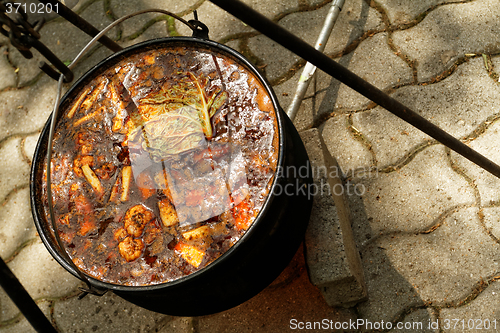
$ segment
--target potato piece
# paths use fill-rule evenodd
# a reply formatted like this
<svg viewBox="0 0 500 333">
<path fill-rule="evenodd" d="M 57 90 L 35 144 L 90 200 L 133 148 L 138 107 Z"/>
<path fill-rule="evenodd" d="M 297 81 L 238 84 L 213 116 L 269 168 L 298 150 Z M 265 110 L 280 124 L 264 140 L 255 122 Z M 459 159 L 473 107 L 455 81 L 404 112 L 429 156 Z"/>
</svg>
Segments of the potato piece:
<svg viewBox="0 0 500 333">
<path fill-rule="evenodd" d="M 122 170 L 122 190 L 121 201 L 123 202 L 127 201 L 129 197 L 129 193 L 130 185 L 132 177 L 132 167 L 130 166 L 125 166 Z"/>
<path fill-rule="evenodd" d="M 73 125 L 74 127 L 78 127 L 80 125 L 90 120 L 99 114 L 105 111 L 105 109 L 106 108 L 102 107 L 100 108 L 94 112 L 86 115 L 74 122 Z"/>
<path fill-rule="evenodd" d="M 117 91 L 115 84 L 109 84 L 108 96 L 111 100 L 117 110 L 116 115 L 113 119 L 112 132 L 120 132 L 125 135 L 124 128 L 124 123 L 127 116 L 127 112 L 125 108 L 126 106 L 124 102 L 121 99 Z"/>
<path fill-rule="evenodd" d="M 100 198 L 104 195 L 104 189 L 100 181 L 88 164 L 84 164 L 83 166 L 82 164 L 82 171 L 86 179 L 90 184 L 94 190 L 99 199 Z"/>
<path fill-rule="evenodd" d="M 89 110 L 93 104 L 97 101 L 97 98 L 107 84 L 109 80 L 106 78 L 104 78 L 93 91 L 89 94 L 88 93 L 88 98 L 85 99 L 81 105 L 81 109 L 85 112 Z"/>
<path fill-rule="evenodd" d="M 206 237 L 210 235 L 210 228 L 207 226 L 202 226 L 195 229 L 182 233 L 182 236 L 187 240 L 191 240 L 198 239 Z"/>
<path fill-rule="evenodd" d="M 116 180 L 111 190 L 110 199 L 109 197 L 109 202 L 113 202 L 116 203 L 118 202 L 119 194 L 119 189 L 121 182 L 121 175 L 119 175 L 116 179 Z"/>
<path fill-rule="evenodd" d="M 154 180 L 157 186 L 157 188 L 161 189 L 164 194 L 168 199 L 171 202 L 173 202 L 172 195 L 169 189 L 169 186 L 167 178 L 165 172 L 165 170 L 160 170 L 162 171 L 157 172 L 154 177 Z"/>
<path fill-rule="evenodd" d="M 161 219 L 163 224 L 167 227 L 172 226 L 178 223 L 179 221 L 177 214 L 175 209 L 168 199 L 164 199 L 158 202 L 158 203 L 160 214 Z"/>
<path fill-rule="evenodd" d="M 202 251 L 193 246 L 180 242 L 173 248 L 178 251 L 183 258 L 189 263 L 195 267 L 198 268 L 202 261 L 204 256 L 205 252 Z"/>
<path fill-rule="evenodd" d="M 91 92 L 91 88 L 89 87 L 84 91 L 73 105 L 69 112 L 67 114 L 67 118 L 72 118 L 76 112 L 84 98 Z"/>
<path fill-rule="evenodd" d="M 73 170 L 75 174 L 79 177 L 83 177 L 83 173 L 81 167 L 83 165 L 89 165 L 89 167 L 93 167 L 94 165 L 94 157 L 89 155 L 85 156 L 79 156 L 74 160 L 73 165 Z"/>
</svg>

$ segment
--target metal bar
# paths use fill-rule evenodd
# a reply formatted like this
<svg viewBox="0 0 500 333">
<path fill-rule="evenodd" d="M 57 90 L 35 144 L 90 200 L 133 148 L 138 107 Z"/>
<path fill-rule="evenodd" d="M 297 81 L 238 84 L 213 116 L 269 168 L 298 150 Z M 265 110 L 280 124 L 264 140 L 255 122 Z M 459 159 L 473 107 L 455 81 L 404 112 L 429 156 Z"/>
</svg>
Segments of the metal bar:
<svg viewBox="0 0 500 333">
<path fill-rule="evenodd" d="M 78 28 L 92 37 L 96 36 L 100 31 L 92 25 L 70 9 L 60 2 L 56 0 L 37 0 L 44 4 L 51 4 L 53 7 L 57 5 L 58 11 L 57 13 Z M 99 40 L 99 42 L 112 51 L 115 52 L 122 50 L 122 47 L 108 37 L 103 35 Z"/>
<path fill-rule="evenodd" d="M 466 145 L 404 105 L 342 66 L 304 41 L 243 3 L 237 0 L 209 0 L 213 3 L 242 21 L 259 31 L 263 34 L 322 70 L 389 111 L 435 139 L 500 179 L 500 166 Z"/>
<path fill-rule="evenodd" d="M 73 80 L 74 76 L 73 72 L 49 49 L 42 43 L 39 40 L 29 36 L 30 41 L 28 42 L 36 49 L 58 70 L 64 75 L 65 81 L 63 82 L 70 82 Z M 52 77 L 53 79 L 58 80 L 58 73 L 49 66 L 44 62 L 41 62 L 40 68 L 45 71 L 45 73 Z"/>
<path fill-rule="evenodd" d="M 50 322 L 28 293 L 3 260 L 4 259 L 0 258 L 0 285 L 15 304 L 35 330 L 38 332 L 57 333 L 57 332 Z"/>
<path fill-rule="evenodd" d="M 299 79 L 296 92 L 290 105 L 287 111 L 289 117 L 293 122 L 304 97 L 311 81 L 310 80 L 315 73 L 316 67 L 309 62 L 307 62 Z M 316 42 L 315 47 L 318 51 L 323 52 L 341 10 L 344 4 L 345 0 L 334 0 L 332 3 L 319 36 Z"/>
</svg>

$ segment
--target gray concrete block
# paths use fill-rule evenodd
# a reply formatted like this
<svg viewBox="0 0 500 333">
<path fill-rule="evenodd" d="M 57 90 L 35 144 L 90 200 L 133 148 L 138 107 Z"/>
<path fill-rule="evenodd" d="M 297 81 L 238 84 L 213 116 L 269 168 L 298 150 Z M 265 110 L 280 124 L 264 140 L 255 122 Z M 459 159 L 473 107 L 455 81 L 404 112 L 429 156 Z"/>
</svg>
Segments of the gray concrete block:
<svg viewBox="0 0 500 333">
<path fill-rule="evenodd" d="M 351 307 L 359 302 L 367 299 L 367 292 L 360 257 L 353 236 L 351 225 L 352 218 L 346 196 L 349 189 L 342 181 L 340 169 L 335 159 L 329 153 L 318 129 L 311 129 L 300 133 L 309 155 L 313 172 L 314 184 L 311 189 L 310 193 L 315 193 L 313 208 L 308 228 L 305 237 L 305 246 L 306 260 L 310 281 L 319 288 L 327 303 L 331 306 Z"/>
</svg>

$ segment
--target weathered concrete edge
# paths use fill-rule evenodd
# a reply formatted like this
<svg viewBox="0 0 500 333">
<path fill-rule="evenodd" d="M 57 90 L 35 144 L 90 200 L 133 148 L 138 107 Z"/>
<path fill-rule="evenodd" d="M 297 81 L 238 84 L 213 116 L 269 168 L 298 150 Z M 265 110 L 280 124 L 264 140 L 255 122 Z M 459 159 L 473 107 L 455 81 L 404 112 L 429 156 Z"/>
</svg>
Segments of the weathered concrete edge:
<svg viewBox="0 0 500 333">
<path fill-rule="evenodd" d="M 316 263 L 312 263 L 306 254 L 306 261 L 311 282 L 319 288 L 327 303 L 331 306 L 351 307 L 367 299 L 367 290 L 360 256 L 355 243 L 351 225 L 352 225 L 352 215 L 345 192 L 339 194 L 335 191 L 331 191 L 331 199 L 336 210 L 338 216 L 335 222 L 339 226 L 341 234 L 343 249 L 340 247 L 335 250 L 337 253 L 330 257 L 330 265 L 340 267 L 343 269 L 336 270 L 321 269 Z M 309 129 L 300 133 L 309 155 L 322 155 L 315 158 L 323 161 L 326 170 L 340 170 L 337 161 L 329 152 L 321 134 L 318 129 Z M 331 190 L 344 185 L 339 172 L 327 172 L 326 179 Z M 331 244 L 318 244 L 310 245 L 306 238 L 306 252 L 307 254 L 307 248 L 318 247 L 327 251 Z M 323 273 L 310 270 L 316 270 L 320 269 L 324 272 Z M 324 273 L 329 271 L 329 276 L 324 276 Z M 310 221 L 310 224 L 319 223 L 316 221 Z M 323 275 L 321 279 L 316 278 L 319 275 Z M 322 265 L 328 264 L 323 261 Z"/>
</svg>

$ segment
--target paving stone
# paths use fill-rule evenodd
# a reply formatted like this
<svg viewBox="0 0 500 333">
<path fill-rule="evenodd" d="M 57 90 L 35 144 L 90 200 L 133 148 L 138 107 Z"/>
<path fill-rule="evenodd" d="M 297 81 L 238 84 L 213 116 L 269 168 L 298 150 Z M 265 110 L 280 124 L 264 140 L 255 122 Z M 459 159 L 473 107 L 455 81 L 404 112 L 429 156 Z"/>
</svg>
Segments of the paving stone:
<svg viewBox="0 0 500 333">
<path fill-rule="evenodd" d="M 0 202 L 3 202 L 9 193 L 17 187 L 26 186 L 29 181 L 29 167 L 22 157 L 20 147 L 21 139 L 17 137 L 14 137 L 0 144 Z"/>
<path fill-rule="evenodd" d="M 478 209 L 473 207 L 454 211 L 451 215 L 443 220 L 441 225 L 434 231 L 428 234 L 397 236 L 393 239 L 388 237 L 379 242 L 380 246 L 384 247 L 386 253 L 393 265 L 407 281 L 412 284 L 424 302 L 432 302 L 435 306 L 452 301 L 459 301 L 469 295 L 482 278 L 486 279 L 499 271 L 499 262 L 500 246 L 492 240 L 481 226 L 478 216 Z"/>
<path fill-rule="evenodd" d="M 491 58 L 493 66 L 494 66 L 494 72 L 498 75 L 500 72 L 500 56 L 492 56 Z M 497 83 L 500 83 L 500 78 L 498 78 L 497 81 Z"/>
<path fill-rule="evenodd" d="M 110 332 L 157 332 L 156 328 L 165 324 L 172 320 L 172 317 L 147 310 L 134 305 L 111 293 L 108 293 L 101 297 L 89 295 L 80 300 L 76 297 L 72 297 L 66 300 L 57 301 L 54 307 L 53 317 L 59 328 L 64 332 L 101 332 L 105 333 Z"/>
<path fill-rule="evenodd" d="M 136 2 L 130 1 L 126 2 L 114 1 L 111 4 L 111 10 L 116 17 L 120 17 L 146 9 L 161 9 L 177 13 L 176 7 L 183 11 L 196 1 L 185 1 L 181 2 L 167 1 L 162 1 L 162 5 L 157 1 Z M 164 15 L 161 13 L 145 13 L 131 18 L 122 23 L 120 27 L 123 33 L 122 40 L 138 32 L 151 20 Z M 152 25 L 137 38 L 129 42 L 119 44 L 126 46 L 150 39 L 167 36 L 167 27 L 165 21 L 161 21 Z M 111 32 L 109 36 L 114 36 Z M 182 25 L 179 21 L 178 25 Z"/>
<path fill-rule="evenodd" d="M 500 225 L 498 222 L 500 219 L 500 207 L 487 207 L 482 209 L 484 224 L 487 229 L 492 235 L 498 239 L 500 239 Z"/>
<path fill-rule="evenodd" d="M 138 331 L 143 324 L 143 331 L 184 332 L 193 328 L 200 332 L 278 332 L 291 330 L 290 320 L 317 321 L 327 318 L 336 322 L 360 318 L 378 322 L 397 319 L 406 322 L 427 322 L 436 320 L 432 307 L 463 299 L 484 278 L 499 275 L 499 246 L 489 234 L 500 239 L 498 181 L 452 152 L 453 165 L 463 169 L 477 187 L 479 197 L 463 176 L 453 170 L 442 145 L 435 145 L 417 153 L 412 161 L 398 171 L 387 173 L 370 173 L 352 178 L 353 185 L 364 186 L 363 194 L 347 196 L 354 219 L 353 232 L 357 245 L 362 248 L 364 273 L 367 280 L 369 300 L 359 305 L 355 311 L 329 307 L 307 276 L 302 252 L 272 285 L 254 298 L 236 308 L 219 314 L 196 319 L 144 316 L 142 310 L 111 295 L 104 296 L 117 301 L 107 313 L 101 299 L 90 296 L 79 302 L 75 297 L 57 300 L 54 315 L 63 310 L 65 316 L 58 318 L 63 332 L 89 332 L 95 326 L 102 331 Z M 498 123 L 480 124 L 499 111 L 500 85 L 488 76 L 481 53 L 499 54 L 500 10 L 495 0 L 476 0 L 461 4 L 448 4 L 432 10 L 416 27 L 393 33 L 394 44 L 417 63 L 419 82 L 428 81 L 471 52 L 477 55 L 459 66 L 451 76 L 435 84 L 408 86 L 397 90 L 393 95 L 456 137 L 481 134 L 470 145 L 498 162 Z M 36 139 L 51 110 L 55 93 L 55 82 L 45 76 L 29 88 L 0 92 L 0 165 L 0 194 L 14 183 L 4 171 L 5 164 L 11 168 L 19 160 L 27 168 L 26 158 L 31 156 Z M 344 121 L 346 112 L 365 108 L 369 102 L 319 71 L 294 124 L 301 130 L 309 127 L 324 114 L 337 113 L 320 128 L 330 150 L 343 168 L 371 163 L 372 155 L 348 131 Z M 379 108 L 353 115 L 354 126 L 368 141 L 381 169 L 398 163 L 426 140 L 426 136 Z M 402 61 L 387 46 L 385 33 L 376 33 L 337 61 L 384 89 L 400 80 L 412 78 L 408 65 L 394 66 Z M 10 262 L 38 297 L 63 296 L 76 288 L 64 278 L 74 279 L 52 261 L 40 243 L 35 248 L 26 248 Z M 384 28 L 380 14 L 364 1 L 346 1 L 326 50 L 330 54 L 338 52 L 369 30 Z M 498 298 L 498 282 L 494 282 L 465 306 L 439 309 L 441 319 L 496 318 L 499 326 Z M 42 29 L 43 40 L 64 60 L 70 60 L 90 38 L 69 24 L 54 20 Z M 13 237 L 11 245 L 0 245 L 0 255 L 25 239 L 25 227 L 27 189 L 22 189 L 0 208 L 0 234 L 6 229 L 1 217 L 7 215 L 19 216 L 19 227 L 8 223 L 7 237 Z M 251 50 L 268 65 L 265 69 L 271 79 L 288 71 L 297 58 L 283 52 L 262 36 L 251 39 Z M 253 30 L 206 1 L 199 9 L 200 18 L 210 27 L 212 39 L 219 40 L 228 35 Z M 313 44 L 330 3 L 315 11 L 286 15 L 279 23 Z M 394 25 L 411 20 L 431 6 L 455 0 L 425 0 L 421 1 L 377 0 Z M 158 7 L 179 13 L 198 1 L 146 0 L 138 2 L 111 0 L 112 10 L 118 16 L 140 9 Z M 40 55 L 34 51 L 34 59 L 26 60 L 9 44 L 9 61 L 17 69 L 18 84 L 22 87 L 38 75 Z M 33 332 L 24 319 L 14 325 L 4 326 L 5 322 L 19 313 L 0 290 L 0 332 Z M 249 4 L 270 18 L 293 9 L 307 1 L 279 1 L 245 0 Z M 300 70 L 294 76 L 274 87 L 281 105 L 285 110 L 294 94 Z M 111 21 L 104 14 L 104 1 L 97 1 L 84 11 L 84 17 L 100 28 Z M 101 48 L 75 68 L 77 77 L 111 52 Z M 138 39 L 122 44 L 127 45 L 165 34 L 165 22 L 159 22 L 147 29 Z M 123 24 L 126 33 L 138 31 L 154 14 Z M 500 56 L 492 57 L 496 73 L 500 73 Z M 40 267 L 57 266 L 56 273 L 40 272 Z M 429 234 L 416 234 L 437 224 L 441 225 Z M 7 161 L 5 153 L 8 149 L 15 152 L 12 161 Z M 401 317 L 410 306 L 424 307 Z M 0 49 L 5 48 L 7 39 L 0 35 Z M 238 49 L 238 40 L 226 43 Z M 308 0 L 308 4 L 319 4 L 323 0 Z M 17 170 L 13 177 L 18 177 L 24 170 Z M 97 302 L 103 309 L 96 314 Z M 41 302 L 43 308 L 48 307 L 49 302 Z M 116 37 L 116 29 L 108 35 Z M 5 75 L 0 86 L 8 81 Z M 426 309 L 424 302 L 433 302 Z"/>
<path fill-rule="evenodd" d="M 15 134 L 29 134 L 34 133 L 43 127 L 49 116 L 52 110 L 56 92 L 56 87 L 57 83 L 48 77 L 43 77 L 37 85 L 28 88 L 1 92 L 0 95 L 0 140 L 4 139 L 8 136 Z"/>
<path fill-rule="evenodd" d="M 403 0 L 380 0 L 376 2 L 382 6 L 389 18 L 391 24 L 396 25 L 406 23 L 414 19 L 422 13 L 434 6 L 449 3 L 457 1 L 452 0 L 423 0 L 419 1 Z"/>
<path fill-rule="evenodd" d="M 447 69 L 457 58 L 469 53 L 497 53 L 500 47 L 500 8 L 496 0 L 483 0 L 449 6 L 442 6 L 429 13 L 422 22 L 410 29 L 394 32 L 393 39 L 397 46 L 412 59 L 417 60 L 418 81 L 427 81 Z"/>
<path fill-rule="evenodd" d="M 365 307 L 364 304 L 359 307 L 363 316 L 382 318 L 390 318 L 399 310 L 404 309 L 404 302 L 409 306 L 413 302 L 417 304 L 430 302 L 438 306 L 447 302 L 464 299 L 481 279 L 491 275 L 499 270 L 498 263 L 498 257 L 500 249 L 483 230 L 477 216 L 478 208 L 469 208 L 456 211 L 444 220 L 441 226 L 431 233 L 427 234 L 401 234 L 379 239 L 375 244 L 371 244 L 362 253 L 371 305 Z M 396 306 L 392 305 L 401 302 Z"/>
<path fill-rule="evenodd" d="M 201 333 L 219 332 L 224 333 L 233 333 L 287 332 L 293 329 L 292 323 L 321 321 L 325 319 L 335 322 L 347 322 L 356 320 L 356 316 L 353 310 L 329 307 L 324 300 L 319 290 L 311 284 L 307 275 L 303 252 L 299 250 L 290 264 L 282 274 L 291 276 L 283 281 L 281 276 L 277 279 L 284 282 L 272 285 L 248 301 L 234 308 L 215 315 L 198 317 L 196 322 L 195 331 Z M 290 274 L 289 270 L 296 271 L 296 274 Z"/>
<path fill-rule="evenodd" d="M 358 129 L 371 147 L 377 163 L 381 169 L 389 165 L 394 165 L 405 156 L 415 150 L 417 146 L 430 142 L 431 138 L 411 125 L 381 107 L 377 107 L 374 109 L 358 113 L 353 115 L 353 126 Z"/>
<path fill-rule="evenodd" d="M 26 319 L 22 316 L 20 316 L 19 320 L 12 324 L 4 327 L 1 327 L 0 330 L 3 333 L 35 333 L 36 331 Z M 37 303 L 40 308 L 47 318 L 50 318 L 50 310 L 51 302 L 42 300 Z"/>
<path fill-rule="evenodd" d="M 315 180 L 314 202 L 308 228 L 305 237 L 306 259 L 309 275 L 312 283 L 320 289 L 325 299 L 330 306 L 337 306 L 352 307 L 357 303 L 366 299 L 366 288 L 359 255 L 351 230 L 352 218 L 341 176 L 341 172 L 335 160 L 330 156 L 318 130 L 312 129 L 300 133 L 308 152 Z"/>
<path fill-rule="evenodd" d="M 372 243 L 362 250 L 362 263 L 364 270 L 368 292 L 368 301 L 358 304 L 357 309 L 359 317 L 367 321 L 375 322 L 388 321 L 393 321 L 398 317 L 402 310 L 414 306 L 422 306 L 423 302 L 418 295 L 416 291 L 409 282 L 393 265 L 391 261 L 388 257 L 385 249 L 380 245 Z"/>
<path fill-rule="evenodd" d="M 301 104 L 294 120 L 294 124 L 297 130 L 300 131 L 306 130 L 312 128 L 313 124 L 312 121 L 313 117 L 309 117 L 310 113 L 314 113 L 314 105 L 316 101 L 314 97 L 304 98 Z M 289 109 L 284 109 L 287 110 Z"/>
<path fill-rule="evenodd" d="M 340 52 L 348 45 L 362 36 L 364 32 L 382 28 L 382 22 L 380 14 L 371 8 L 363 1 L 356 1 L 354 2 L 346 2 L 343 9 L 339 15 L 325 48 L 325 53 L 330 54 L 336 54 Z M 291 14 L 280 21 L 280 25 L 307 42 L 311 45 L 315 45 L 317 39 L 323 26 L 324 21 L 332 4 L 326 4 L 322 8 L 312 11 Z M 262 57 L 268 59 L 274 59 L 268 54 L 273 54 L 275 46 L 272 41 L 267 41 L 263 39 L 259 39 L 260 44 L 255 47 L 255 52 L 258 56 L 262 52 Z M 287 54 L 289 65 L 282 68 L 289 68 L 291 64 L 298 59 L 291 53 L 283 49 Z M 262 46 L 266 46 L 272 48 L 268 51 L 262 50 Z M 274 74 L 279 75 L 279 73 L 271 72 L 270 79 Z M 268 63 L 268 67 L 274 65 Z M 280 51 L 281 56 L 285 55 Z"/>
<path fill-rule="evenodd" d="M 22 244 L 31 239 L 35 239 L 36 231 L 30 209 L 30 192 L 28 188 L 24 188 L 12 194 L 4 205 L 0 206 L 0 257 L 7 259 L 11 257 L 20 244 Z"/>
<path fill-rule="evenodd" d="M 160 328 L 157 328 L 156 332 L 163 333 L 184 333 L 195 332 L 195 326 L 194 328 L 193 318 L 188 318 L 178 317 L 173 319 Z"/>
<path fill-rule="evenodd" d="M 64 62 L 73 60 L 76 56 L 92 38 L 80 30 L 69 22 L 56 20 L 48 23 L 40 31 L 41 37 L 41 41 L 56 55 Z M 82 17 L 98 29 L 102 31 L 111 21 L 104 13 L 103 2 L 96 1 L 85 9 L 81 14 Z M 107 36 L 114 40 L 116 34 L 116 30 L 109 31 Z M 33 65 L 38 67 L 38 61 Z M 62 29 L 65 34 L 60 34 Z"/>
<path fill-rule="evenodd" d="M 16 75 L 14 71 L 15 70 L 8 60 L 8 46 L 0 47 L 0 76 L 2 79 L 0 82 L 0 91 L 8 87 L 16 87 Z"/>
<path fill-rule="evenodd" d="M 486 288 L 474 299 L 461 307 L 455 308 L 445 308 L 440 311 L 440 319 L 441 329 L 447 332 L 459 332 L 479 330 L 490 332 L 497 332 L 500 328 L 500 299 L 500 282 L 494 281 Z"/>
<path fill-rule="evenodd" d="M 267 59 L 265 69 L 268 79 L 272 80 L 277 78 L 284 73 L 283 69 L 288 69 L 300 58 L 277 43 L 264 36 L 260 35 L 250 39 L 249 46 L 252 51 L 258 58 Z M 285 28 L 310 44 L 314 45 L 324 23 L 325 18 L 330 7 L 326 6 L 315 11 L 289 15 L 279 23 Z M 336 31 L 333 31 L 331 40 L 336 43 L 328 43 L 324 52 L 328 53 L 335 50 L 339 51 L 346 45 L 336 42 L 338 41 L 342 42 L 345 36 L 337 37 Z M 353 29 L 351 25 L 346 27 L 347 22 L 344 20 L 338 22 L 339 26 L 335 28 L 349 31 Z M 280 54 L 280 57 L 275 57 L 276 54 Z M 356 32 L 361 33 L 358 29 Z M 370 44 L 369 47 L 374 47 Z M 381 52 L 377 49 L 376 52 Z"/>
<path fill-rule="evenodd" d="M 74 277 L 54 260 L 41 242 L 37 242 L 28 246 L 21 251 L 8 265 L 11 270 L 28 292 L 33 299 L 52 297 L 60 297 L 67 294 L 76 288 L 80 284 L 79 280 Z M 18 309 L 7 297 L 3 290 L 0 290 L 0 299 L 1 313 L 0 320 L 4 321 L 12 318 L 18 313 Z"/>
<path fill-rule="evenodd" d="M 475 200 L 473 189 L 464 178 L 453 171 L 448 165 L 446 154 L 442 145 L 428 148 L 416 155 L 412 161 L 399 170 L 390 173 L 366 174 L 361 178 L 352 180 L 359 190 L 365 192 L 362 196 L 365 214 L 368 219 L 372 237 L 382 233 L 399 231 L 404 232 L 416 232 L 426 230 L 432 226 L 434 222 L 440 215 L 458 205 L 473 204 Z M 356 223 L 353 228 L 358 229 Z"/>
<path fill-rule="evenodd" d="M 439 333 L 439 326 L 435 326 L 437 318 L 434 313 L 431 309 L 426 308 L 416 310 L 405 316 L 404 320 L 400 322 L 394 323 L 393 329 L 388 332 L 394 333 L 399 332 L 432 332 Z"/>
<path fill-rule="evenodd" d="M 40 62 L 45 60 L 41 54 L 37 52 L 33 52 L 33 58 L 29 59 L 24 58 L 20 52 L 16 48 L 9 44 L 9 51 L 8 58 L 12 65 L 16 68 L 17 72 L 17 86 L 22 87 L 29 85 L 35 81 L 37 76 L 41 71 L 38 66 Z"/>
<path fill-rule="evenodd" d="M 36 134 L 26 136 L 24 139 L 24 152 L 23 152 L 27 158 L 31 161 L 32 161 L 33 157 L 40 135 L 40 133 L 36 133 Z"/>
<path fill-rule="evenodd" d="M 388 47 L 386 39 L 387 33 L 380 33 L 363 41 L 352 54 L 344 56 L 338 60 L 339 63 L 378 88 L 383 90 L 398 84 L 407 83 L 412 81 L 412 72 L 409 66 Z M 325 98 L 319 107 L 318 114 L 322 114 L 326 112 L 332 112 L 334 108 L 355 109 L 361 108 L 371 101 L 364 97 L 359 93 L 337 81 L 333 81 L 327 90 Z"/>
<path fill-rule="evenodd" d="M 245 24 L 209 1 L 205 1 L 197 10 L 200 21 L 207 25 L 209 29 L 209 36 L 211 40 L 218 41 L 222 41 L 228 36 L 243 33 L 254 32 L 255 30 L 250 26 Z M 270 7 L 265 11 L 260 12 L 270 18 L 283 9 L 283 3 L 279 1 L 273 2 L 270 1 L 265 3 L 259 2 L 264 6 L 266 5 Z M 179 23 L 175 23 L 179 32 L 185 35 L 191 35 L 191 30 Z M 258 11 L 259 6 L 254 3 L 252 5 L 252 1 L 243 1 Z M 192 14 L 187 17 L 192 18 Z"/>
<path fill-rule="evenodd" d="M 500 100 L 497 96 L 500 92 L 500 86 L 491 80 L 484 69 L 483 60 L 478 58 L 458 67 L 454 74 L 436 84 L 421 86 L 407 86 L 399 89 L 391 95 L 393 97 L 447 132 L 457 138 L 464 137 L 468 135 L 478 127 L 482 121 L 500 109 Z M 367 139 L 371 144 L 380 166 L 384 166 L 395 163 L 416 146 L 423 143 L 430 138 L 420 131 L 380 107 L 354 115 L 354 125 Z"/>
<path fill-rule="evenodd" d="M 299 132 L 312 127 L 315 116 L 314 104 L 315 104 L 317 100 L 314 95 L 315 86 L 313 78 L 301 103 L 299 109 L 293 122 Z M 274 85 L 272 88 L 276 95 L 281 107 L 286 113 L 294 97 L 302 70 L 298 70 L 293 77 L 278 85 Z"/>
<path fill-rule="evenodd" d="M 111 8 L 116 16 L 120 17 L 131 13 L 146 9 L 161 9 L 169 11 L 176 14 L 180 14 L 188 10 L 197 3 L 200 1 L 198 0 L 187 0 L 183 1 L 169 0 L 144 0 L 139 2 L 123 1 L 112 0 L 111 4 Z"/>
<path fill-rule="evenodd" d="M 262 35 L 259 35 L 250 39 L 248 44 L 253 55 L 260 59 L 266 59 L 264 68 L 266 77 L 270 82 L 286 72 L 288 68 L 292 67 L 292 65 L 300 59 L 299 57 L 277 43 Z M 281 55 L 279 57 L 273 56 L 277 54 Z"/>
<path fill-rule="evenodd" d="M 343 8 L 339 15 L 325 49 L 325 52 L 329 54 L 335 54 L 340 52 L 347 46 L 357 39 L 358 39 L 366 32 L 372 30 L 382 30 L 384 27 L 380 13 L 374 9 L 368 6 L 367 1 L 345 1 Z M 326 10 L 327 12 L 332 5 L 328 5 Z M 322 17 L 324 22 L 325 13 Z M 302 32 L 307 34 L 307 31 Z M 319 30 L 317 34 L 319 36 Z"/>
<path fill-rule="evenodd" d="M 500 198 L 498 191 L 500 184 L 500 180 L 488 172 L 474 164 L 468 160 L 452 151 L 451 155 L 454 162 L 455 161 L 458 166 L 464 170 L 467 175 L 473 179 L 479 192 L 482 205 L 487 205 L 494 202 L 498 202 Z M 495 163 L 500 163 L 500 156 L 497 155 L 500 148 L 499 137 L 500 125 L 500 121 L 495 121 L 482 135 L 470 143 L 470 147 L 476 150 L 485 156 L 489 157 Z"/>
<path fill-rule="evenodd" d="M 344 115 L 338 115 L 328 120 L 323 128 L 322 135 L 325 142 L 331 155 L 335 157 L 344 174 L 348 174 L 361 169 L 368 170 L 372 165 L 372 156 L 366 146 L 361 143 L 361 141 L 355 139 L 354 135 L 349 131 L 348 116 Z"/>
</svg>

